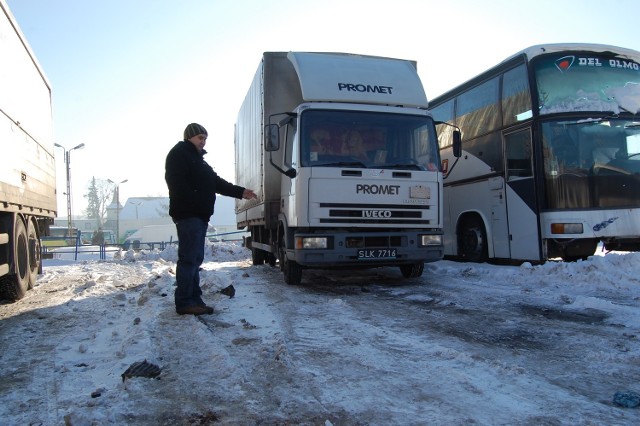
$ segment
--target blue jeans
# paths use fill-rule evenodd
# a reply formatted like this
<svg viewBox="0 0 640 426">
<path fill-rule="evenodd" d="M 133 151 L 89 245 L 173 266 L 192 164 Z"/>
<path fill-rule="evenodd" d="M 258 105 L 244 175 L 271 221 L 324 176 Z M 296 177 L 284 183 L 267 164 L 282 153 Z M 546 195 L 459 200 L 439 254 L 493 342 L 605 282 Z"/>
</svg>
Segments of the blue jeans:
<svg viewBox="0 0 640 426">
<path fill-rule="evenodd" d="M 204 304 L 201 298 L 202 292 L 199 284 L 200 280 L 199 273 L 199 269 L 204 259 L 204 245 L 208 223 L 199 218 L 188 218 L 177 221 L 176 225 L 178 240 L 178 258 L 176 270 L 176 279 L 177 287 L 175 293 L 175 304 L 177 308 Z"/>
</svg>

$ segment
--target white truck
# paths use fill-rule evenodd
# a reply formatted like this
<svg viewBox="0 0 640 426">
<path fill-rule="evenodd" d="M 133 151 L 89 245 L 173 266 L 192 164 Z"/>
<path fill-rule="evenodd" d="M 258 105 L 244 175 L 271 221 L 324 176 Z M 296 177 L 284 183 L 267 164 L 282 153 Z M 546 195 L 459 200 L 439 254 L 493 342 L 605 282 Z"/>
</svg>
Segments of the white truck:
<svg viewBox="0 0 640 426">
<path fill-rule="evenodd" d="M 0 299 L 16 300 L 22 298 L 28 289 L 32 287 L 41 268 L 40 236 L 48 233 L 48 228 L 57 214 L 55 168 L 51 100 L 51 92 L 49 84 L 26 40 L 4 0 L 0 0 L 0 114 L 0 203 Z"/>
<path fill-rule="evenodd" d="M 442 177 L 434 122 L 427 108 L 427 100 L 414 61 L 341 53 L 265 52 L 239 112 L 235 129 L 236 183 L 256 191 L 257 200 L 236 200 L 236 220 L 238 229 L 247 228 L 251 235 L 244 243 L 251 249 L 253 265 L 268 263 L 273 266 L 278 262 L 287 284 L 300 284 L 304 268 L 318 269 L 399 266 L 404 277 L 418 277 L 423 273 L 424 263 L 442 259 Z"/>
</svg>

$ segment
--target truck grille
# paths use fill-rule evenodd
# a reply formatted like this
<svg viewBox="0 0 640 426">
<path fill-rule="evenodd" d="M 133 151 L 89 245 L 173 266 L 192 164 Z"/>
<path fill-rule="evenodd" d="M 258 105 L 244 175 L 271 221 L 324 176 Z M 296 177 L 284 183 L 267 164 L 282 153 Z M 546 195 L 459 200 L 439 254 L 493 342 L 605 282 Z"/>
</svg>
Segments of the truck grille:
<svg viewBox="0 0 640 426">
<path fill-rule="evenodd" d="M 412 206 L 403 206 L 400 208 L 396 205 L 370 205 L 348 204 L 321 203 L 319 208 L 329 208 L 325 212 L 326 216 L 320 218 L 320 223 L 329 224 L 335 224 L 339 223 L 348 224 L 376 224 L 421 225 L 427 225 L 433 222 L 429 219 L 424 218 L 426 212 L 429 212 L 430 206 L 426 205 Z"/>
</svg>

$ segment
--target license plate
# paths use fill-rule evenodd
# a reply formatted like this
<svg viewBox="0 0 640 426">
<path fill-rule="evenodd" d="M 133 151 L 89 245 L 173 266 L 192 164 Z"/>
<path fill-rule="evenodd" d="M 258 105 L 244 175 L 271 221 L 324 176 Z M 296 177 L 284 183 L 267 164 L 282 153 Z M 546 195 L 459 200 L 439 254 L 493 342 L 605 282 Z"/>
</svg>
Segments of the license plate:
<svg viewBox="0 0 640 426">
<path fill-rule="evenodd" d="M 358 250 L 357 254 L 358 260 L 377 259 L 395 259 L 397 254 L 397 249 L 392 248 L 390 249 L 364 249 Z"/>
</svg>

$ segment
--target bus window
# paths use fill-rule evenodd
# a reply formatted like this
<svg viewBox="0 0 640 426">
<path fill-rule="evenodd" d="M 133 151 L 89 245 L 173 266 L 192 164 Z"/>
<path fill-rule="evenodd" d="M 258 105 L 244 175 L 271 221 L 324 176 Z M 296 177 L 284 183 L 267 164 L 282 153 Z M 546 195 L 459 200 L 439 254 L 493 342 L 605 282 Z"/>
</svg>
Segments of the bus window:
<svg viewBox="0 0 640 426">
<path fill-rule="evenodd" d="M 499 78 L 496 77 L 477 86 L 467 92 L 463 93 L 457 98 L 456 113 L 456 123 L 462 131 L 463 138 L 467 140 L 500 128 L 501 119 L 500 116 L 500 110 L 498 101 L 499 97 Z"/>
<path fill-rule="evenodd" d="M 444 122 L 451 124 L 454 124 L 454 100 L 452 99 L 436 107 L 431 110 L 434 120 Z M 453 139 L 452 134 L 455 129 L 451 126 L 443 124 L 436 125 L 437 136 L 440 149 L 451 146 L 453 143 Z"/>
<path fill-rule="evenodd" d="M 532 109 L 530 92 L 526 70 L 526 66 L 523 64 L 511 70 L 504 73 L 503 80 L 502 104 L 503 116 L 503 125 L 508 126 L 532 117 Z"/>
<path fill-rule="evenodd" d="M 517 179 L 532 177 L 531 141 L 529 129 L 505 136 L 505 141 L 507 168 L 507 180 L 510 181 Z"/>
</svg>

